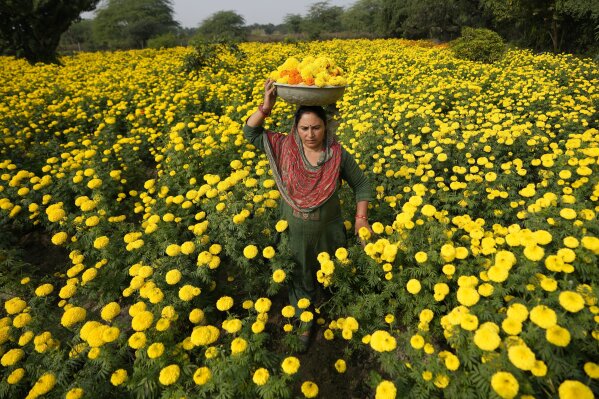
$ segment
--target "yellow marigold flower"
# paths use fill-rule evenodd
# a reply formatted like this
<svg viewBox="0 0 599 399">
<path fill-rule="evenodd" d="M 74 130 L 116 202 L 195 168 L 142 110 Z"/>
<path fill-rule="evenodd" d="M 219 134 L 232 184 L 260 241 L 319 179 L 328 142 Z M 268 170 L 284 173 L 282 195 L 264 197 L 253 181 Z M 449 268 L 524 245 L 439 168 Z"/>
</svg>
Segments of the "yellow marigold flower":
<svg viewBox="0 0 599 399">
<path fill-rule="evenodd" d="M 26 308 L 27 304 L 25 301 L 18 297 L 14 297 L 5 302 L 5 308 L 6 312 L 10 315 L 17 314 L 21 312 Z"/>
<path fill-rule="evenodd" d="M 501 371 L 494 374 L 491 379 L 491 386 L 497 395 L 504 399 L 511 399 L 516 397 L 518 393 L 519 389 L 519 385 L 517 380 L 512 374 L 508 372 Z"/>
<path fill-rule="evenodd" d="M 211 325 L 203 326 L 195 327 L 191 335 L 191 340 L 194 345 L 199 346 L 203 346 L 210 345 L 218 340 L 220 333 L 219 329 Z"/>
<path fill-rule="evenodd" d="M 433 382 L 435 386 L 442 389 L 446 388 L 449 384 L 449 377 L 445 375 L 441 374 L 435 377 L 434 382 Z"/>
<path fill-rule="evenodd" d="M 458 288 L 457 295 L 457 299 L 462 305 L 467 306 L 472 306 L 479 302 L 480 296 L 476 289 L 472 287 L 468 286 L 463 286 Z"/>
<path fill-rule="evenodd" d="M 265 313 L 269 311 L 271 307 L 272 303 L 270 299 L 262 297 L 262 298 L 257 299 L 255 303 L 254 302 L 254 307 L 258 313 Z"/>
<path fill-rule="evenodd" d="M 409 293 L 414 295 L 419 293 L 421 290 L 421 282 L 416 279 L 411 279 L 406 283 L 406 288 Z"/>
<path fill-rule="evenodd" d="M 194 374 L 193 377 L 195 383 L 200 386 L 205 384 L 209 381 L 210 381 L 212 377 L 212 373 L 210 369 L 209 368 L 204 366 L 197 369 Z"/>
<path fill-rule="evenodd" d="M 395 399 L 397 392 L 396 388 L 392 381 L 384 380 L 377 385 L 375 399 Z"/>
<path fill-rule="evenodd" d="M 229 319 L 222 322 L 222 328 L 229 333 L 233 334 L 237 332 L 242 328 L 242 324 L 240 320 L 238 319 Z"/>
<path fill-rule="evenodd" d="M 38 397 L 43 395 L 49 392 L 54 386 L 56 382 L 56 376 L 52 373 L 45 373 L 38 379 L 30 391 L 27 397 Z"/>
<path fill-rule="evenodd" d="M 0 364 L 5 367 L 9 367 L 14 365 L 21 360 L 24 355 L 25 354 L 23 350 L 19 348 L 14 348 L 7 351 L 7 352 L 3 354 L 0 360 Z"/>
<path fill-rule="evenodd" d="M 54 288 L 52 284 L 46 283 L 36 288 L 35 292 L 36 296 L 40 297 L 44 297 L 48 295 L 52 292 Z"/>
<path fill-rule="evenodd" d="M 17 368 L 10 373 L 7 378 L 7 383 L 11 385 L 17 384 L 23 377 L 25 374 L 25 369 L 21 368 Z"/>
<path fill-rule="evenodd" d="M 154 318 L 153 313 L 148 311 L 142 311 L 135 315 L 132 320 L 131 325 L 134 331 L 144 331 L 148 329 L 152 325 Z"/>
<path fill-rule="evenodd" d="M 203 321 L 205 317 L 203 310 L 199 309 L 196 308 L 191 311 L 188 318 L 193 324 L 197 324 Z"/>
<path fill-rule="evenodd" d="M 232 298 L 228 296 L 223 296 L 217 300 L 216 306 L 219 311 L 226 311 L 230 309 L 233 305 L 233 298 Z"/>
<path fill-rule="evenodd" d="M 591 378 L 595 379 L 599 379 L 599 365 L 595 363 L 591 362 L 586 362 L 584 365 L 584 370 L 587 375 Z"/>
<path fill-rule="evenodd" d="M 284 317 L 289 318 L 293 317 L 295 314 L 295 309 L 293 306 L 289 305 L 286 306 L 281 309 L 281 313 Z"/>
<path fill-rule="evenodd" d="M 396 339 L 392 336 L 386 331 L 378 330 L 372 334 L 370 341 L 370 345 L 375 351 L 380 352 L 386 352 L 393 351 L 396 347 Z"/>
<path fill-rule="evenodd" d="M 73 284 L 67 284 L 60 289 L 59 293 L 59 297 L 62 299 L 68 299 L 72 297 L 76 292 L 77 290 L 77 286 Z"/>
<path fill-rule="evenodd" d="M 252 380 L 256 385 L 261 386 L 265 385 L 267 383 L 270 376 L 268 370 L 264 368 L 259 368 L 254 372 Z"/>
<path fill-rule="evenodd" d="M 426 381 L 428 381 L 432 380 L 433 376 L 432 372 L 428 371 L 424 371 L 422 374 L 422 378 Z"/>
<path fill-rule="evenodd" d="M 599 237 L 585 236 L 581 239 L 581 243 L 584 248 L 589 250 L 595 254 L 599 254 Z"/>
<path fill-rule="evenodd" d="M 65 243 L 68 238 L 68 234 L 65 232 L 58 232 L 52 236 L 51 240 L 54 245 L 61 245 Z"/>
<path fill-rule="evenodd" d="M 577 217 L 577 213 L 574 209 L 570 208 L 562 208 L 560 211 L 560 216 L 565 219 L 567 220 L 571 220 L 576 218 Z"/>
<path fill-rule="evenodd" d="M 517 367 L 522 370 L 530 370 L 534 367 L 536 359 L 534 354 L 526 345 L 521 344 L 511 346 L 508 350 L 508 357 L 511 362 Z"/>
<path fill-rule="evenodd" d="M 258 253 L 258 248 L 254 245 L 249 245 L 244 248 L 243 253 L 244 257 L 245 257 L 248 259 L 252 259 L 256 257 Z"/>
<path fill-rule="evenodd" d="M 21 313 L 14 318 L 12 322 L 13 326 L 17 328 L 21 328 L 29 324 L 32 320 L 32 316 L 28 313 Z"/>
<path fill-rule="evenodd" d="M 259 320 L 253 323 L 251 328 L 253 333 L 256 334 L 258 334 L 264 331 L 265 327 L 265 323 Z"/>
<path fill-rule="evenodd" d="M 454 260 L 455 258 L 456 251 L 453 245 L 451 244 L 445 244 L 441 247 L 440 252 L 441 256 L 445 262 L 450 262 Z"/>
<path fill-rule="evenodd" d="M 517 335 L 521 333 L 522 329 L 522 322 L 508 316 L 507 318 L 503 320 L 502 324 L 502 328 L 507 334 L 512 335 Z"/>
<path fill-rule="evenodd" d="M 379 235 L 383 233 L 385 229 L 383 224 L 379 222 L 374 222 L 371 227 L 374 233 Z"/>
<path fill-rule="evenodd" d="M 309 307 L 310 305 L 310 300 L 306 298 L 302 298 L 298 301 L 297 306 L 300 309 L 305 309 Z"/>
<path fill-rule="evenodd" d="M 557 325 L 553 325 L 546 329 L 546 337 L 547 341 L 557 346 L 564 347 L 568 345 L 570 341 L 570 333 L 568 330 Z"/>
<path fill-rule="evenodd" d="M 532 261 L 536 262 L 541 260 L 544 256 L 544 252 L 545 253 L 543 248 L 537 245 L 527 245 L 524 249 L 523 253 L 525 257 Z"/>
<path fill-rule="evenodd" d="M 195 287 L 191 285 L 186 284 L 179 289 L 178 295 L 181 300 L 186 302 L 192 300 L 193 298 L 201 293 L 201 289 L 197 287 Z"/>
<path fill-rule="evenodd" d="M 159 376 L 159 381 L 161 384 L 166 386 L 171 385 L 176 382 L 179 378 L 180 374 L 180 367 L 176 364 L 172 364 L 161 369 Z"/>
<path fill-rule="evenodd" d="M 101 338 L 103 342 L 109 343 L 114 341 L 119 337 L 120 331 L 118 327 L 113 327 L 108 328 L 104 330 Z"/>
<path fill-rule="evenodd" d="M 26 331 L 19 337 L 18 344 L 20 346 L 24 346 L 28 344 L 33 338 L 35 334 L 31 331 Z"/>
<path fill-rule="evenodd" d="M 485 351 L 493 351 L 498 348 L 501 342 L 501 339 L 498 333 L 492 329 L 488 328 L 481 327 L 475 332 L 473 340 L 476 345 L 481 349 Z"/>
<path fill-rule="evenodd" d="M 136 332 L 129 337 L 128 342 L 129 346 L 134 349 L 139 349 L 143 348 L 146 344 L 146 335 L 142 332 Z"/>
<path fill-rule="evenodd" d="M 418 263 L 423 263 L 427 261 L 428 257 L 427 253 L 422 251 L 415 253 L 415 258 Z"/>
<path fill-rule="evenodd" d="M 444 358 L 444 362 L 447 369 L 451 371 L 454 371 L 458 369 L 460 364 L 459 358 L 453 354 L 449 353 L 447 353 Z"/>
<path fill-rule="evenodd" d="M 63 326 L 68 328 L 71 327 L 77 323 L 83 321 L 86 317 L 86 310 L 81 307 L 71 307 L 64 312 L 61 318 L 61 323 Z"/>
<path fill-rule="evenodd" d="M 273 258 L 275 255 L 275 251 L 273 247 L 271 246 L 267 246 L 269 247 L 264 248 L 262 253 L 264 258 L 269 259 Z"/>
<path fill-rule="evenodd" d="M 575 292 L 571 291 L 562 291 L 559 296 L 559 302 L 562 307 L 568 311 L 574 313 L 578 312 L 584 308 L 585 302 L 583 297 L 579 294 Z"/>
<path fill-rule="evenodd" d="M 185 254 L 186 255 L 192 254 L 195 251 L 196 247 L 194 243 L 190 241 L 187 241 L 183 243 L 180 248 L 181 253 Z"/>
<path fill-rule="evenodd" d="M 300 315 L 300 320 L 305 323 L 308 323 L 313 320 L 313 313 L 309 311 L 303 311 Z"/>
<path fill-rule="evenodd" d="M 94 240 L 93 246 L 97 249 L 101 249 L 107 246 L 109 242 L 109 238 L 105 236 L 100 236 Z"/>
<path fill-rule="evenodd" d="M 300 361 L 297 357 L 289 356 L 291 357 L 287 357 L 281 362 L 281 367 L 284 373 L 291 375 L 296 374 L 299 369 L 300 365 Z"/>
<path fill-rule="evenodd" d="M 530 312 L 530 318 L 533 323 L 542 328 L 545 329 L 557 324 L 557 317 L 556 312 L 544 305 L 536 305 Z"/>
<path fill-rule="evenodd" d="M 334 366 L 338 373 L 345 373 L 347 366 L 345 360 L 341 359 L 338 359 L 334 364 Z"/>
<path fill-rule="evenodd" d="M 246 340 L 240 337 L 236 337 L 231 343 L 231 351 L 233 355 L 236 355 L 241 353 L 245 351 L 248 345 Z"/>
<path fill-rule="evenodd" d="M 412 336 L 410 340 L 410 344 L 413 348 L 417 349 L 421 349 L 424 346 L 425 342 L 424 338 L 420 335 L 418 334 L 416 334 Z"/>
<path fill-rule="evenodd" d="M 531 370 L 531 373 L 535 376 L 539 377 L 543 377 L 545 376 L 547 372 L 547 368 L 546 364 L 542 361 L 541 360 L 537 360 L 536 362 L 535 360 L 535 364 Z"/>
<path fill-rule="evenodd" d="M 173 257 L 179 255 L 181 252 L 181 247 L 177 244 L 171 244 L 169 245 L 168 245 L 165 251 L 168 256 Z"/>
<path fill-rule="evenodd" d="M 525 305 L 519 303 L 515 303 L 511 305 L 510 305 L 507 310 L 507 317 L 518 321 L 523 322 L 528 318 L 528 311 Z"/>
<path fill-rule="evenodd" d="M 558 390 L 559 395 L 559 399 L 594 399 L 594 395 L 592 391 L 589 387 L 578 381 L 574 380 L 567 380 L 562 382 Z"/>
<path fill-rule="evenodd" d="M 277 283 L 281 283 L 285 280 L 286 276 L 286 274 L 282 269 L 278 269 L 274 271 L 272 277 L 273 281 Z"/>
<path fill-rule="evenodd" d="M 276 223 L 275 227 L 276 231 L 280 233 L 286 230 L 288 226 L 288 222 L 285 220 L 280 220 Z"/>
<path fill-rule="evenodd" d="M 177 269 L 172 269 L 167 272 L 165 276 L 165 280 L 167 284 L 172 285 L 176 284 L 180 281 L 182 276 L 181 272 Z"/>
<path fill-rule="evenodd" d="M 311 381 L 306 381 L 302 383 L 301 387 L 301 391 L 306 398 L 315 398 L 318 394 L 319 390 L 317 384 Z"/>
<path fill-rule="evenodd" d="M 66 393 L 65 399 L 79 399 L 83 396 L 84 392 L 85 391 L 81 388 L 80 388 L 76 387 L 78 388 L 73 388 Z"/>
</svg>

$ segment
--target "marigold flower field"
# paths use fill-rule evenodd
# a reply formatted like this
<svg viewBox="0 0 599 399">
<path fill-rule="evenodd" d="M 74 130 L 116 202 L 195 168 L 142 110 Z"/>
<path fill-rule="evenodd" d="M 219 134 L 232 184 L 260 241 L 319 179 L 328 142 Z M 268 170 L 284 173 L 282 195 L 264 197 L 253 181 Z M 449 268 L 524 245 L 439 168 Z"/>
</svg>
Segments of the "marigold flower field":
<svg viewBox="0 0 599 399">
<path fill-rule="evenodd" d="M 244 57 L 223 51 L 212 64 L 188 73 L 181 67 L 191 48 L 83 54 L 63 58 L 64 66 L 35 66 L 4 57 L 0 74 L 0 252 L 2 312 L 0 322 L 0 398 L 251 398 L 332 397 L 325 378 L 302 372 L 312 353 L 297 355 L 298 337 L 310 320 L 318 321 L 317 349 L 334 348 L 341 354 L 320 365 L 323 375 L 348 375 L 346 384 L 355 398 L 591 398 L 599 396 L 599 267 L 599 178 L 599 73 L 596 63 L 566 55 L 536 55 L 524 50 L 510 50 L 502 61 L 489 65 L 458 60 L 443 46 L 397 40 L 339 40 L 291 44 L 241 44 Z M 279 196 L 265 156 L 244 141 L 241 126 L 261 101 L 265 78 L 288 58 L 309 56 L 327 55 L 343 68 L 349 86 L 333 113 L 339 139 L 370 177 L 377 196 L 369 211 L 373 234 L 363 234 L 364 247 L 351 238 L 347 247 L 320 256 L 317 277 L 327 295 L 315 310 L 304 300 L 295 309 L 286 303 L 285 282 L 292 273 L 285 222 L 277 217 Z M 279 100 L 266 124 L 271 130 L 288 131 L 294 107 Z M 354 231 L 352 190 L 341 188 L 348 236 Z"/>
</svg>

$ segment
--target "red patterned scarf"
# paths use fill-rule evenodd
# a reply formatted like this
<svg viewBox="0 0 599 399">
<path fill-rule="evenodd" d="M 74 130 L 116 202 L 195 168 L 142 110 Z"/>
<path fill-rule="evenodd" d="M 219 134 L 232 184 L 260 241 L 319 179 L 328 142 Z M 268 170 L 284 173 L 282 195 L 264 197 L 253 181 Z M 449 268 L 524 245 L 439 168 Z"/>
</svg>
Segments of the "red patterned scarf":
<svg viewBox="0 0 599 399">
<path fill-rule="evenodd" d="M 294 210 L 304 213 L 311 212 L 320 206 L 333 195 L 338 185 L 341 161 L 341 147 L 332 134 L 327 133 L 327 140 L 325 144 L 324 153 L 318 166 L 312 166 L 306 159 L 301 141 L 294 126 L 291 134 L 287 135 L 267 131 L 264 137 L 264 147 L 278 188 L 283 198 Z"/>
</svg>

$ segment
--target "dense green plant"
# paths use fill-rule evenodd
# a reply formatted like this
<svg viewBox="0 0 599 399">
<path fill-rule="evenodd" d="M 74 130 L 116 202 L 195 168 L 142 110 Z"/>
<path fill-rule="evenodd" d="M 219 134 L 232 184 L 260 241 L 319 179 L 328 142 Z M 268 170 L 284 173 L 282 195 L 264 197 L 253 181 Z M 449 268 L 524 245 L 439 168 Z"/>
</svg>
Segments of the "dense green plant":
<svg viewBox="0 0 599 399">
<path fill-rule="evenodd" d="M 454 54 L 459 58 L 473 61 L 477 61 L 487 63 L 492 63 L 502 58 L 506 48 L 503 39 L 497 33 L 485 28 L 478 28 L 464 27 L 462 30 L 462 36 L 452 42 L 451 47 Z"/>
</svg>

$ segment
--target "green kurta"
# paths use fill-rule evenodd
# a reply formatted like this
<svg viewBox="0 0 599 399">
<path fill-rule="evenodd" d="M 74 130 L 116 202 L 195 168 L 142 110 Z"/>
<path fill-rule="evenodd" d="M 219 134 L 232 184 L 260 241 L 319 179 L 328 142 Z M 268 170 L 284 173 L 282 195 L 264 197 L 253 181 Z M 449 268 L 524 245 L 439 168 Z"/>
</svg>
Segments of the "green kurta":
<svg viewBox="0 0 599 399">
<path fill-rule="evenodd" d="M 291 253 L 296 263 L 294 270 L 288 281 L 290 305 L 297 306 L 298 299 L 307 298 L 313 303 L 317 290 L 316 273 L 320 266 L 317 260 L 317 255 L 322 252 L 334 253 L 337 248 L 346 246 L 346 232 L 341 214 L 341 208 L 337 190 L 325 203 L 311 213 L 302 215 L 297 212 L 285 201 L 281 199 L 280 206 L 281 217 L 288 221 L 288 230 Z M 351 155 L 346 150 L 342 149 L 340 177 L 347 182 L 355 193 L 356 202 L 373 199 L 370 183 Z M 258 149 L 264 152 L 263 136 L 264 128 L 245 125 L 243 129 L 245 138 Z"/>
</svg>

